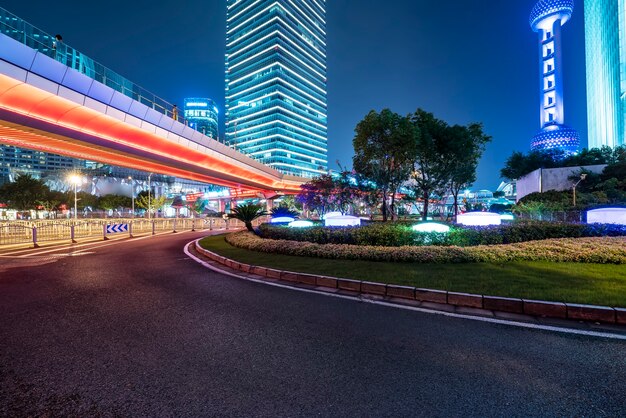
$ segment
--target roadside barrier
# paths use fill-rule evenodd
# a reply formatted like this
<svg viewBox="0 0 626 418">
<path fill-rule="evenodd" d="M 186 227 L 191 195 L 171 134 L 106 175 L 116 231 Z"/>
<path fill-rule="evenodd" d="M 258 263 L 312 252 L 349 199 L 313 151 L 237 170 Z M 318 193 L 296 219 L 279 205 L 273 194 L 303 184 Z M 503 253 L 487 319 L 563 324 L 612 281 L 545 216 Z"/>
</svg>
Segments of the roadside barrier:
<svg viewBox="0 0 626 418">
<path fill-rule="evenodd" d="M 125 219 L 109 218 L 111 219 L 49 220 L 23 221 L 12 221 L 0 222 L 0 247 L 7 245 L 32 244 L 36 248 L 41 242 L 68 241 L 75 243 L 80 239 L 89 239 L 100 238 L 106 240 L 116 236 L 124 236 L 155 235 L 169 232 L 210 230 L 219 229 L 239 229 L 246 226 L 241 221 L 234 219 L 212 218 L 203 218 Z M 256 226 L 268 220 L 261 217 L 252 224 Z"/>
</svg>

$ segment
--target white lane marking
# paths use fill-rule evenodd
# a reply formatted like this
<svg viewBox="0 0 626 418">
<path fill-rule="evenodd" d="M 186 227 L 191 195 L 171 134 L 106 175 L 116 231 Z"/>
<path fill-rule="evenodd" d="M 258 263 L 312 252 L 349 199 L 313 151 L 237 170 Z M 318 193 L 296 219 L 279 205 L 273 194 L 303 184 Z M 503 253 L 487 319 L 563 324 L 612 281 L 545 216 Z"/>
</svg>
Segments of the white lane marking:
<svg viewBox="0 0 626 418">
<path fill-rule="evenodd" d="M 337 294 L 295 287 L 237 275 L 233 273 L 227 272 L 215 267 L 193 255 L 189 250 L 189 245 L 195 245 L 196 239 L 184 246 L 184 252 L 191 258 L 200 264 L 209 269 L 218 273 L 243 280 L 296 291 L 350 300 L 360 302 L 364 302 L 382 306 L 450 317 L 517 327 L 561 333 L 620 340 L 626 340 L 626 335 L 616 334 L 607 332 L 591 331 L 572 329 L 555 326 L 527 323 L 493 318 L 481 317 L 422 308 L 395 304 L 383 301 Z"/>
</svg>

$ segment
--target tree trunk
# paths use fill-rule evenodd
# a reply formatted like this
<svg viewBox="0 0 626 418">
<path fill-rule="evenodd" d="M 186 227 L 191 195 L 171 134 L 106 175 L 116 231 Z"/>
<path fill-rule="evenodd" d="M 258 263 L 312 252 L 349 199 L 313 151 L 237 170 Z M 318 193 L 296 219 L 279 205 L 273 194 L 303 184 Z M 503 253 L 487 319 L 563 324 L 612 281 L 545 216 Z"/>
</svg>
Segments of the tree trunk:
<svg viewBox="0 0 626 418">
<path fill-rule="evenodd" d="M 387 222 L 387 215 L 388 217 L 387 210 L 387 192 L 383 190 L 382 195 L 382 212 L 383 222 Z"/>
<path fill-rule="evenodd" d="M 424 201 L 423 210 L 422 221 L 427 221 L 429 208 L 429 195 L 431 194 L 425 191 L 422 197 L 423 197 Z"/>
<path fill-rule="evenodd" d="M 395 219 L 396 210 L 395 205 L 395 194 L 396 196 L 395 190 L 392 194 L 391 200 L 391 204 L 390 209 L 392 221 Z"/>
<path fill-rule="evenodd" d="M 459 191 L 457 190 L 458 191 L 453 190 L 454 208 L 454 223 L 458 222 L 457 221 L 458 213 L 458 199 Z"/>
<path fill-rule="evenodd" d="M 247 221 L 246 220 L 245 225 L 248 231 L 253 232 L 254 232 L 254 229 L 251 221 Z"/>
</svg>

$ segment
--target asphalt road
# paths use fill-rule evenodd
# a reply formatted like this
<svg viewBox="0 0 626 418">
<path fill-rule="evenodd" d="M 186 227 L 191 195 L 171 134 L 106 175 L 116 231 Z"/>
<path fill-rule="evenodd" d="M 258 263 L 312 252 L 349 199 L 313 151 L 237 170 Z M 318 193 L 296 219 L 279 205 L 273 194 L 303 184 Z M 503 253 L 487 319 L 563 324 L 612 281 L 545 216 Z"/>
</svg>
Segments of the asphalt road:
<svg viewBox="0 0 626 418">
<path fill-rule="evenodd" d="M 626 342 L 556 333 L 433 315 L 277 288 L 226 277 L 210 271 L 186 257 L 182 247 L 199 233 L 183 233 L 94 248 L 88 246 L 70 256 L 68 250 L 21 258 L 0 258 L 0 416 L 240 416 L 483 416 L 626 416 Z"/>
</svg>

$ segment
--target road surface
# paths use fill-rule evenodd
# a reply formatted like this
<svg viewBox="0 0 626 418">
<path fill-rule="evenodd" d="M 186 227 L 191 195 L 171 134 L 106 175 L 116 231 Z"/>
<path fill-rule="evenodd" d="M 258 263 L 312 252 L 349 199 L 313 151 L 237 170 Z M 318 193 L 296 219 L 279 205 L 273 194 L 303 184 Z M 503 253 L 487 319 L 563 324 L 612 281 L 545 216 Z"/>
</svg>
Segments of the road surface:
<svg viewBox="0 0 626 418">
<path fill-rule="evenodd" d="M 145 239 L 21 253 L 22 257 L 0 257 L 0 416 L 238 416 L 443 416 L 626 416 L 626 342 L 507 326 L 398 309 L 268 286 L 222 276 L 190 260 L 182 250 L 185 244 L 203 233 L 182 233 Z"/>
</svg>

